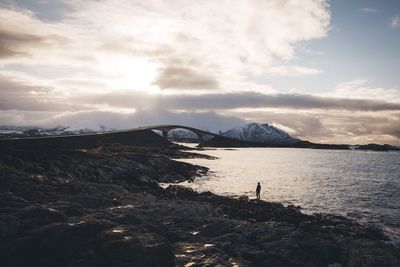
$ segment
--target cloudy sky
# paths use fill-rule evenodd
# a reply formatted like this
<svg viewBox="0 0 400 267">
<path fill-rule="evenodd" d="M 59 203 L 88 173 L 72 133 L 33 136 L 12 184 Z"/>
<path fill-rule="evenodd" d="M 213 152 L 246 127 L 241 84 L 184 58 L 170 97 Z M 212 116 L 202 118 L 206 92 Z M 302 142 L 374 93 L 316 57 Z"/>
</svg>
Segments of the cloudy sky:
<svg viewBox="0 0 400 267">
<path fill-rule="evenodd" d="M 227 129 L 248 122 L 267 122 L 285 130 L 294 136 L 316 142 L 339 143 L 388 143 L 400 146 L 400 1 L 396 0 L 301 0 L 255 0 L 247 1 L 215 0 L 139 0 L 0 0 L 0 125 L 56 126 L 65 125 L 74 128 L 97 128 L 101 125 L 111 128 L 122 128 L 169 123 L 189 125 L 209 130 Z"/>
</svg>

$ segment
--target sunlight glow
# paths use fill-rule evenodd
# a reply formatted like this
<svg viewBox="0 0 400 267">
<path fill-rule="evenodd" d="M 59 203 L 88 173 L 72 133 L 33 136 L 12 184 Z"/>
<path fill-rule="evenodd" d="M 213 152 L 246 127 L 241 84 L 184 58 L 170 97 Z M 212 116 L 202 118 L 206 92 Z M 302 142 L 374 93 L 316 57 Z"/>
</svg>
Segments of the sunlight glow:
<svg viewBox="0 0 400 267">
<path fill-rule="evenodd" d="M 101 60 L 101 69 L 106 79 L 108 87 L 115 89 L 141 91 L 145 91 L 154 93 L 159 91 L 158 87 L 152 84 L 156 77 L 160 64 L 144 58 L 125 57 L 119 56 L 114 57 L 110 56 L 104 56 Z"/>
</svg>

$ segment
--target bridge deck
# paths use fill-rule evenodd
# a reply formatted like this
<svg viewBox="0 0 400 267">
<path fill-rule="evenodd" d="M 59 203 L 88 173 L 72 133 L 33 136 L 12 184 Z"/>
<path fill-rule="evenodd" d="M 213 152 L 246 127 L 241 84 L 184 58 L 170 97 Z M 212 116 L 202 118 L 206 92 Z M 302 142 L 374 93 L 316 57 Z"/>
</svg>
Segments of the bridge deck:
<svg viewBox="0 0 400 267">
<path fill-rule="evenodd" d="M 99 133 L 91 133 L 71 135 L 66 135 L 48 136 L 32 137 L 20 138 L 4 139 L 0 139 L 0 140 L 4 141 L 8 140 L 29 139 L 45 139 L 60 138 L 64 138 L 82 136 L 88 136 L 109 135 L 115 133 L 125 133 L 137 131 L 148 130 L 170 131 L 170 130 L 179 128 L 181 129 L 185 129 L 193 132 L 199 135 L 200 136 L 205 136 L 209 135 L 214 137 L 219 135 L 217 134 L 202 130 L 191 127 L 179 125 L 158 125 L 154 126 L 147 126 L 129 129 L 120 130 L 103 132 Z"/>
</svg>

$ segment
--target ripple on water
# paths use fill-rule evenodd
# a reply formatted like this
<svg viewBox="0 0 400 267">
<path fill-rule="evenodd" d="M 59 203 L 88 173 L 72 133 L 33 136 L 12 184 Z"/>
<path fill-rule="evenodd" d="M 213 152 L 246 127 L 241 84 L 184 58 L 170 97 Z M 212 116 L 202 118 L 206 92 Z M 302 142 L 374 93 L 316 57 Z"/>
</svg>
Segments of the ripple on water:
<svg viewBox="0 0 400 267">
<path fill-rule="evenodd" d="M 262 188 L 261 194 L 263 199 L 302 206 L 304 212 L 327 212 L 347 216 L 362 221 L 375 224 L 382 227 L 396 237 L 400 236 L 400 153 L 395 152 L 344 151 L 279 148 L 240 148 L 233 150 L 214 149 L 200 152 L 219 158 L 215 160 L 199 159 L 184 159 L 183 161 L 209 167 L 210 171 L 208 175 L 186 184 L 200 191 L 209 191 L 224 195 L 246 195 L 250 197 L 255 197 L 255 187 L 257 182 L 261 182 Z"/>
</svg>

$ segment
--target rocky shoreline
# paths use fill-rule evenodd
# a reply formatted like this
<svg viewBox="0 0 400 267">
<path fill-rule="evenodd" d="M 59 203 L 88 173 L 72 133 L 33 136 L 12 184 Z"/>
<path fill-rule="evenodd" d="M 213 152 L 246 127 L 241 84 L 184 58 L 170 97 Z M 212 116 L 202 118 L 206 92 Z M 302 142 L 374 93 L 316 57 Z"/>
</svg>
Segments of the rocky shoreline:
<svg viewBox="0 0 400 267">
<path fill-rule="evenodd" d="M 250 200 L 246 198 L 235 199 L 215 195 L 209 192 L 197 193 L 190 189 L 175 185 L 162 189 L 158 183 L 174 183 L 188 180 L 207 172 L 207 168 L 176 161 L 172 158 L 195 157 L 200 155 L 181 150 L 175 145 L 168 144 L 153 136 L 157 140 L 154 146 L 140 146 L 115 140 L 108 144 L 86 146 L 84 141 L 73 147 L 44 145 L 17 146 L 0 144 L 1 151 L 0 162 L 0 266 L 227 266 L 400 266 L 400 249 L 386 243 L 387 237 L 378 229 L 355 223 L 343 217 L 322 214 L 304 215 L 294 206 L 285 207 L 281 204 Z"/>
</svg>

